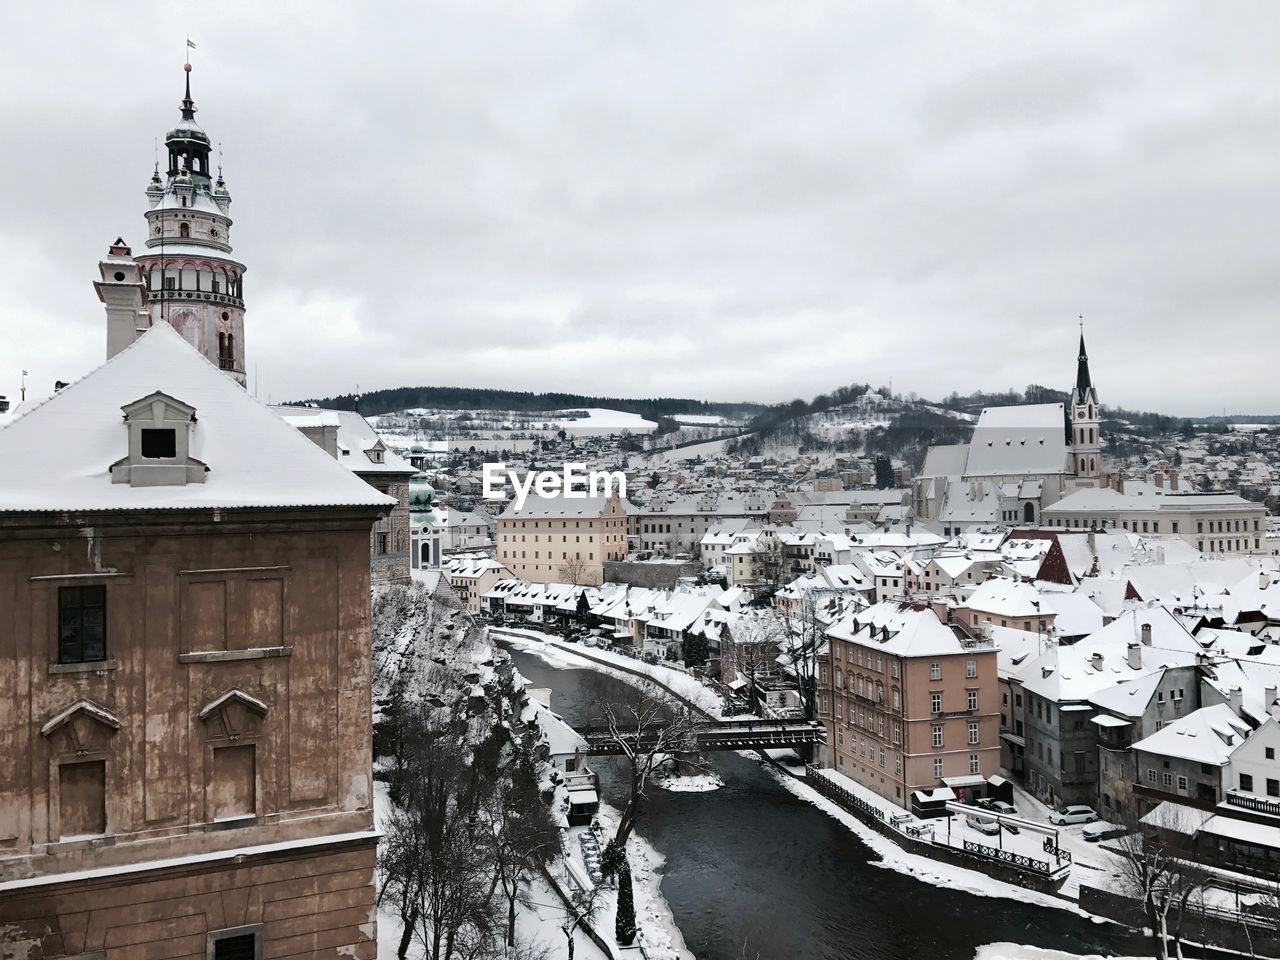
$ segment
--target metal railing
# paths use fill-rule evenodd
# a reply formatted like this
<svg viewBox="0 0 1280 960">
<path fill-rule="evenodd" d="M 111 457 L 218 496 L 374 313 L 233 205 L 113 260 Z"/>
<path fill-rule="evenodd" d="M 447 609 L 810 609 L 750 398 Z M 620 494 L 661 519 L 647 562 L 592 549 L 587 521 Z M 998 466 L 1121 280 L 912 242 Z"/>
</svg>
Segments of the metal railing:
<svg viewBox="0 0 1280 960">
<path fill-rule="evenodd" d="M 1048 862 L 1035 859 L 1012 851 L 989 847 L 966 839 L 963 843 L 965 852 L 975 854 L 996 861 L 1009 864 L 1022 869 L 1030 870 L 1050 875 L 1052 871 Z"/>
</svg>

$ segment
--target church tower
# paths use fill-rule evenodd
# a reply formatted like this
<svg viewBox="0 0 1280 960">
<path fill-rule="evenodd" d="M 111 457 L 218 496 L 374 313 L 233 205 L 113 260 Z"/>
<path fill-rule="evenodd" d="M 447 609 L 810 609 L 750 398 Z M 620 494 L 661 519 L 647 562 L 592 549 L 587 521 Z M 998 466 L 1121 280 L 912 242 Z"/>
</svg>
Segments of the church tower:
<svg viewBox="0 0 1280 960">
<path fill-rule="evenodd" d="M 1092 385 L 1083 333 L 1081 329 L 1076 384 L 1071 397 L 1071 433 L 1072 467 L 1080 486 L 1091 486 L 1097 483 L 1101 444 L 1100 425 L 1100 411 L 1096 388 Z"/>
<path fill-rule="evenodd" d="M 169 323 L 193 346 L 242 385 L 246 385 L 244 339 L 243 265 L 232 257 L 229 210 L 231 199 L 218 164 L 216 179 L 212 174 L 210 138 L 193 119 L 196 112 L 190 85 L 191 64 L 187 62 L 185 95 L 180 104 L 181 120 L 164 136 L 168 167 L 162 175 L 158 162 L 145 193 L 148 201 L 146 249 L 135 257 L 146 290 L 145 307 L 152 323 Z"/>
</svg>

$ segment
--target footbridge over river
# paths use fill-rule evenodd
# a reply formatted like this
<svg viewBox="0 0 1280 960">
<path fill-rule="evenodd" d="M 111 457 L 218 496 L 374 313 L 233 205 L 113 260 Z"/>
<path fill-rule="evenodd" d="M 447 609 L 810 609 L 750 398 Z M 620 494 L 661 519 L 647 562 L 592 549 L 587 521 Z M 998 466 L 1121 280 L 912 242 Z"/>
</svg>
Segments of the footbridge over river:
<svg viewBox="0 0 1280 960">
<path fill-rule="evenodd" d="M 760 719 L 708 720 L 697 724 L 689 732 L 684 747 L 691 752 L 724 751 L 751 749 L 782 748 L 825 743 L 825 730 L 822 724 L 813 721 Z M 619 755 L 624 752 L 619 736 L 633 749 L 643 752 L 657 746 L 659 738 L 666 728 L 657 723 L 642 730 L 639 734 L 621 729 L 616 733 L 604 726 L 579 727 L 576 731 L 588 742 L 587 754 L 600 756 Z"/>
</svg>

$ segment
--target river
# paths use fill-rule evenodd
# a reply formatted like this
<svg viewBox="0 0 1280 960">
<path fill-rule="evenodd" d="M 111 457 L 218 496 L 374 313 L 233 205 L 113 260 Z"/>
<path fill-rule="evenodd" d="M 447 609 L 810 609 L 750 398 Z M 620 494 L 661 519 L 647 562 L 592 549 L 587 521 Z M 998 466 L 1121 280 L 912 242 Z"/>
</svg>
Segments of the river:
<svg viewBox="0 0 1280 960">
<path fill-rule="evenodd" d="M 725 786 L 710 793 L 671 793 L 655 788 L 637 829 L 667 860 L 661 889 L 689 947 L 699 960 L 742 960 L 744 938 L 761 960 L 971 960 L 980 945 L 1003 940 L 1082 953 L 1145 953 L 1146 943 L 1111 924 L 1097 924 L 1075 913 L 931 886 L 904 874 L 872 865 L 877 858 L 848 828 L 787 791 L 758 762 L 735 753 L 717 753 L 710 762 Z M 518 668 L 533 686 L 553 689 L 552 709 L 575 726 L 597 721 L 592 705 L 601 690 L 621 691 L 624 682 L 586 669 L 555 669 L 532 654 L 510 651 Z M 600 773 L 603 798 L 620 810 L 626 799 L 616 762 L 594 757 L 591 765 Z"/>
</svg>

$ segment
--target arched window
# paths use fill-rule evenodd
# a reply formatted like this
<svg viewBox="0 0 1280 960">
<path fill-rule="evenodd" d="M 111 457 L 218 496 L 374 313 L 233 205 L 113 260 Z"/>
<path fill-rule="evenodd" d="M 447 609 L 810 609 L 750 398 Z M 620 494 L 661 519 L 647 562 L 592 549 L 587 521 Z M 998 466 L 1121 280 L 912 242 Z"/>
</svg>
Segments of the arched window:
<svg viewBox="0 0 1280 960">
<path fill-rule="evenodd" d="M 1090 472 L 1096 470 L 1096 460 L 1092 458 L 1090 460 Z"/>
<path fill-rule="evenodd" d="M 1092 444 L 1094 441 L 1094 437 L 1095 433 L 1093 428 L 1089 428 L 1089 442 Z"/>
<path fill-rule="evenodd" d="M 179 223 L 179 238 L 189 238 L 190 234 L 190 225 L 186 222 Z"/>
<path fill-rule="evenodd" d="M 199 290 L 206 292 L 211 292 L 213 288 L 212 281 L 213 275 L 211 269 L 207 267 L 201 267 L 198 275 L 199 285 Z"/>
<path fill-rule="evenodd" d="M 228 291 L 226 274 L 222 269 L 218 269 L 214 275 L 214 293 L 224 293 Z"/>
<path fill-rule="evenodd" d="M 1034 522 L 1035 516 L 1033 503 L 1029 502 L 1024 505 L 1024 522 L 1029 523 Z"/>
</svg>

